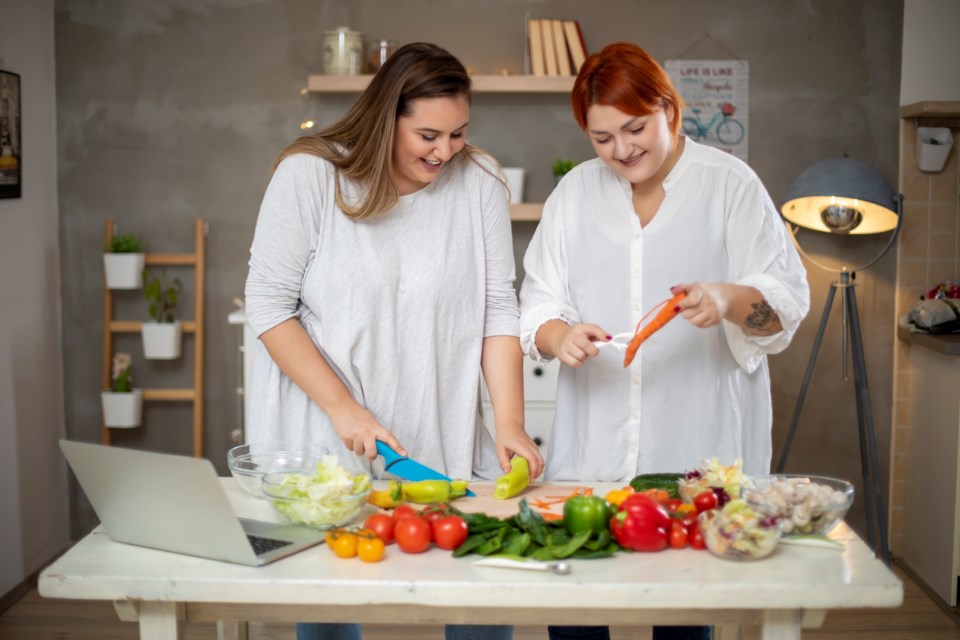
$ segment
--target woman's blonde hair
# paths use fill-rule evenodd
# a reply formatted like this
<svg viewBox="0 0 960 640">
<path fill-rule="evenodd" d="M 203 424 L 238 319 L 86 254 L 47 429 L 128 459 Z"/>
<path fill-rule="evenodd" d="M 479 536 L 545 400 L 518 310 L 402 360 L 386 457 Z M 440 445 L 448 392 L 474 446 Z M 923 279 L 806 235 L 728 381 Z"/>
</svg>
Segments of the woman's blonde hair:
<svg viewBox="0 0 960 640">
<path fill-rule="evenodd" d="M 337 205 L 348 217 L 362 219 L 382 214 L 394 206 L 399 199 L 399 191 L 393 175 L 393 154 L 397 118 L 412 113 L 412 104 L 416 99 L 464 95 L 470 100 L 471 80 L 461 62 L 443 48 L 427 43 L 412 43 L 402 47 L 385 62 L 357 101 L 339 121 L 312 135 L 301 137 L 281 152 L 273 164 L 274 171 L 285 157 L 299 153 L 312 154 L 328 160 L 335 167 L 335 196 Z M 366 195 L 359 203 L 347 203 L 343 197 L 340 181 L 341 174 L 367 187 Z M 467 143 L 461 151 L 473 160 L 478 150 Z"/>
</svg>

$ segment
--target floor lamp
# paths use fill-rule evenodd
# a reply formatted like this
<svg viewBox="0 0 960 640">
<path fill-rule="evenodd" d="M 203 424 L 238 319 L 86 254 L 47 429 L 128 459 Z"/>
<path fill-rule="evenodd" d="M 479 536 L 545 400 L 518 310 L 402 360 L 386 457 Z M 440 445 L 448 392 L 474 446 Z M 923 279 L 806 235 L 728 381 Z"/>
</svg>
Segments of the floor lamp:
<svg viewBox="0 0 960 640">
<path fill-rule="evenodd" d="M 838 279 L 831 284 L 786 438 L 776 469 L 778 473 L 782 473 L 791 447 L 836 292 L 840 290 L 842 297 L 842 327 L 843 373 L 847 378 L 847 353 L 849 347 L 853 359 L 860 455 L 867 526 L 867 542 L 875 549 L 872 527 L 875 509 L 882 556 L 885 563 L 890 563 L 883 492 L 878 473 L 878 457 L 872 410 L 855 289 L 855 271 L 867 269 L 883 257 L 894 243 L 903 224 L 902 195 L 896 192 L 879 172 L 864 163 L 845 157 L 823 161 L 813 165 L 800 174 L 791 186 L 781 211 L 788 224 L 791 238 L 801 255 L 818 268 L 838 275 Z M 803 251 L 796 237 L 797 226 L 833 234 L 870 234 L 894 231 L 879 254 L 866 263 L 855 267 L 833 268 L 822 264 Z"/>
</svg>

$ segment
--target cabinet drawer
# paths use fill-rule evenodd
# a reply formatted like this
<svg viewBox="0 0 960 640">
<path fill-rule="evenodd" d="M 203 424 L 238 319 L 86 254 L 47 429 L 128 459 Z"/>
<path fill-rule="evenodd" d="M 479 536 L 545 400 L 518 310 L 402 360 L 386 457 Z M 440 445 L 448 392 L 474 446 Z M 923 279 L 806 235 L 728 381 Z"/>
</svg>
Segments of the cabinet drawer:
<svg viewBox="0 0 960 640">
<path fill-rule="evenodd" d="M 525 402 L 551 402 L 555 400 L 560 363 L 558 359 L 541 364 L 529 358 L 524 358 L 523 365 L 524 396 Z"/>
<path fill-rule="evenodd" d="M 531 438 L 538 439 L 541 451 L 545 452 L 548 439 L 552 428 L 554 409 L 552 403 L 537 403 L 533 405 L 525 404 L 525 429 Z M 493 407 L 486 401 L 483 405 L 485 427 L 495 438 L 495 428 Z"/>
</svg>

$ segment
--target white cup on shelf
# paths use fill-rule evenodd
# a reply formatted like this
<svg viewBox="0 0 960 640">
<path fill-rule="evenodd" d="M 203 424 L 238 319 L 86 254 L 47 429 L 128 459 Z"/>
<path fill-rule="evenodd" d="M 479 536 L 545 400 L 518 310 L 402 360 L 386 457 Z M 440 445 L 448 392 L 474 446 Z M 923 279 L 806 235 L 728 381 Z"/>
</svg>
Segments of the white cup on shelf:
<svg viewBox="0 0 960 640">
<path fill-rule="evenodd" d="M 510 204 L 516 204 L 523 202 L 524 179 L 525 171 L 523 168 L 509 167 L 505 167 L 501 169 L 507 181 L 507 185 L 510 193 Z"/>
</svg>

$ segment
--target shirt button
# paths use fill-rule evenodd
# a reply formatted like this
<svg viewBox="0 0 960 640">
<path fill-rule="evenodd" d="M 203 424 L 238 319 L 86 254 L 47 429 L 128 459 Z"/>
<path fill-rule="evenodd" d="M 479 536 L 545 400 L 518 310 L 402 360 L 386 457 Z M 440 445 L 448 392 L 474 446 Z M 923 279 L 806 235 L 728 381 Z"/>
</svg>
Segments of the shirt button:
<svg viewBox="0 0 960 640">
<path fill-rule="evenodd" d="M 640 384 L 640 376 L 638 375 L 634 375 L 632 378 L 632 382 L 635 384 Z"/>
</svg>

